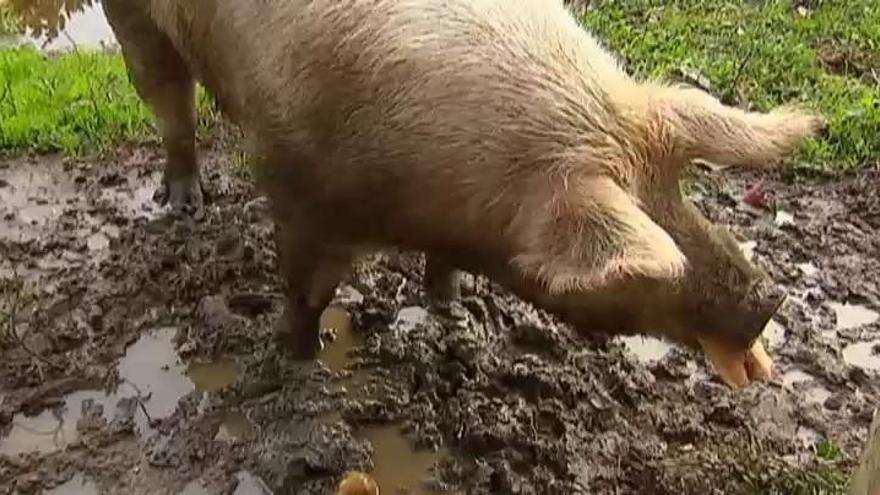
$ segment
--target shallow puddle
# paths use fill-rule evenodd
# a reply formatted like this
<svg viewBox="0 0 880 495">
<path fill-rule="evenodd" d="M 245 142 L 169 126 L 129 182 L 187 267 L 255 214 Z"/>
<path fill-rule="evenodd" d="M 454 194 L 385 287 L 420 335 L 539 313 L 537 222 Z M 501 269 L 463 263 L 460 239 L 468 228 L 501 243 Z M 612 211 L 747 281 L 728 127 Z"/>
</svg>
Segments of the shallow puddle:
<svg viewBox="0 0 880 495">
<path fill-rule="evenodd" d="M 67 395 L 61 408 L 46 410 L 33 417 L 27 417 L 20 413 L 13 418 L 13 426 L 9 434 L 0 441 L 0 454 L 12 456 L 27 452 L 48 453 L 65 448 L 78 439 L 77 423 L 83 418 L 83 401 L 90 400 L 103 408 L 102 419 L 107 422 L 112 421 L 117 411 L 120 400 L 140 396 L 142 399 L 133 412 L 133 419 L 136 429 L 142 434 L 148 434 L 152 431 L 148 420 L 165 418 L 175 412 L 179 399 L 192 392 L 210 392 L 222 389 L 232 384 L 236 377 L 234 364 L 227 361 L 186 365 L 179 360 L 173 341 L 176 331 L 174 327 L 165 327 L 143 335 L 127 349 L 117 368 L 121 381 L 117 393 L 109 394 L 95 390 L 80 390 Z M 231 435 L 237 426 L 234 421 L 228 425 Z"/>
<path fill-rule="evenodd" d="M 878 320 L 879 313 L 865 306 L 845 303 L 831 303 L 830 306 L 834 311 L 836 316 L 836 330 L 844 330 L 870 324 Z"/>
<path fill-rule="evenodd" d="M 237 375 L 237 371 L 234 362 L 225 360 L 210 362 L 195 362 L 188 365 L 186 373 L 187 376 L 193 384 L 196 392 L 214 392 L 222 390 L 234 384 Z"/>
<path fill-rule="evenodd" d="M 105 418 L 109 409 L 112 418 L 112 411 L 116 404 L 115 400 L 100 391 L 77 391 L 65 397 L 63 405 L 55 409 L 47 409 L 34 416 L 26 416 L 21 413 L 16 414 L 9 434 L 0 441 L 0 455 L 13 456 L 30 452 L 41 454 L 47 454 L 64 448 L 78 440 L 77 422 L 82 418 L 82 403 L 87 400 L 92 400 L 104 407 Z"/>
<path fill-rule="evenodd" d="M 628 350 L 641 362 L 646 363 L 650 363 L 659 361 L 666 357 L 673 349 L 672 345 L 657 338 L 640 336 L 622 336 L 618 338 Z"/>
<path fill-rule="evenodd" d="M 360 434 L 372 444 L 374 450 L 373 455 L 374 469 L 370 474 L 378 483 L 382 493 L 398 493 L 399 488 L 404 488 L 409 493 L 417 495 L 427 495 L 435 493 L 422 486 L 422 480 L 432 477 L 431 469 L 435 462 L 443 457 L 443 452 L 433 452 L 429 450 L 415 450 L 396 425 L 368 428 Z"/>
<path fill-rule="evenodd" d="M 880 368 L 880 354 L 875 352 L 875 348 L 880 349 L 880 340 L 874 340 L 876 341 L 862 342 L 848 345 L 842 350 L 843 358 L 848 364 L 865 369 L 878 371 Z"/>
<path fill-rule="evenodd" d="M 46 51 L 56 51 L 88 48 L 93 49 L 116 45 L 115 36 L 107 21 L 101 4 L 96 1 L 89 5 L 83 0 L 67 0 L 51 2 L 35 2 L 31 0 L 12 0 L 8 2 L 13 10 L 22 21 L 25 28 L 25 34 L 14 40 L 8 40 L 5 44 L 12 45 L 28 43 Z"/>
<path fill-rule="evenodd" d="M 120 362 L 118 368 L 120 377 L 130 384 L 144 397 L 149 396 L 149 400 L 142 402 L 150 418 L 163 418 L 173 413 L 180 398 L 195 390 L 194 382 L 186 375 L 186 367 L 180 362 L 174 346 L 173 339 L 177 332 L 176 328 L 166 327 L 144 335 L 129 347 L 124 358 Z"/>
<path fill-rule="evenodd" d="M 360 339 L 353 331 L 351 316 L 345 308 L 331 305 L 325 309 L 320 318 L 320 329 L 325 330 L 332 330 L 335 335 L 335 339 L 325 345 L 319 359 L 333 371 L 341 371 L 347 368 L 353 361 L 348 352 L 362 343 Z"/>
<path fill-rule="evenodd" d="M 91 479 L 85 478 L 82 474 L 78 473 L 72 478 L 66 482 L 52 489 L 45 491 L 43 495 L 98 495 L 99 491 L 97 485 Z"/>
</svg>

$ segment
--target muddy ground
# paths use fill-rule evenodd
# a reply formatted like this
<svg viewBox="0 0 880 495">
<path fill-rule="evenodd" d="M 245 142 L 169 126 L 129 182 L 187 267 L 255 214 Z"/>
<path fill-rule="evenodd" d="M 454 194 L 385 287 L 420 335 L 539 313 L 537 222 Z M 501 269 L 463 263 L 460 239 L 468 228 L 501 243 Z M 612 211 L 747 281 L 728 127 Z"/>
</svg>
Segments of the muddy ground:
<svg viewBox="0 0 880 495">
<path fill-rule="evenodd" d="M 422 259 L 410 254 L 390 254 L 361 267 L 323 319 L 328 345 L 318 363 L 286 362 L 268 337 L 281 304 L 267 207 L 246 181 L 229 172 L 232 160 L 216 145 L 203 150 L 208 205 L 203 222 L 172 218 L 152 201 L 163 158 L 154 147 L 128 147 L 104 159 L 74 161 L 51 158 L 0 160 L 0 275 L 4 279 L 3 311 L 14 315 L 2 341 L 0 372 L 0 493 L 328 494 L 343 472 L 351 468 L 374 470 L 386 494 L 405 484 L 415 493 L 531 494 L 738 493 L 788 470 L 817 465 L 817 444 L 830 438 L 848 460 L 859 454 L 878 396 L 876 342 L 880 342 L 880 211 L 877 168 L 838 178 L 766 178 L 771 208 L 759 211 L 740 200 L 756 179 L 745 174 L 702 174 L 690 194 L 713 219 L 730 223 L 757 261 L 790 290 L 791 297 L 765 332 L 778 364 L 773 382 L 733 393 L 706 370 L 703 359 L 657 342 L 634 339 L 593 345 L 483 279 L 469 280 L 462 303 L 442 311 L 429 307 L 420 285 Z"/>
</svg>

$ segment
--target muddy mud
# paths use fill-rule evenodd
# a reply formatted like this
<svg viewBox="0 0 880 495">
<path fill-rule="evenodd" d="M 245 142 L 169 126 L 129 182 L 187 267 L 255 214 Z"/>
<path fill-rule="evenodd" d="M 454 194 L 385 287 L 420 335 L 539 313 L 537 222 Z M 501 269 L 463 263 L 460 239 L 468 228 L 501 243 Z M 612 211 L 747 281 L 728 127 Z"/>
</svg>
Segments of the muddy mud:
<svg viewBox="0 0 880 495">
<path fill-rule="evenodd" d="M 0 164 L 3 308 L 15 316 L 3 338 L 0 386 L 0 484 L 7 493 L 328 493 L 347 469 L 371 470 L 389 494 L 398 486 L 412 493 L 697 493 L 740 489 L 744 475 L 774 464 L 810 465 L 816 443 L 830 438 L 852 459 L 859 455 L 877 398 L 880 292 L 877 285 L 880 216 L 875 205 L 863 204 L 880 177 L 874 169 L 835 179 L 774 177 L 764 183 L 775 192 L 774 211 L 754 209 L 740 200 L 756 176 L 700 174 L 689 193 L 711 218 L 730 224 L 757 261 L 789 289 L 789 298 L 764 334 L 778 364 L 773 381 L 735 393 L 720 383 L 701 358 L 657 340 L 637 338 L 591 343 L 482 278 L 468 277 L 462 301 L 443 308 L 431 306 L 421 287 L 423 258 L 411 253 L 390 253 L 361 264 L 320 320 L 325 348 L 317 362 L 290 362 L 272 343 L 270 327 L 282 308 L 271 224 L 264 199 L 230 170 L 231 159 L 216 145 L 203 150 L 208 207 L 202 222 L 176 217 L 151 199 L 163 164 L 160 150 L 147 147 L 124 148 L 105 160 L 11 159 Z"/>
</svg>

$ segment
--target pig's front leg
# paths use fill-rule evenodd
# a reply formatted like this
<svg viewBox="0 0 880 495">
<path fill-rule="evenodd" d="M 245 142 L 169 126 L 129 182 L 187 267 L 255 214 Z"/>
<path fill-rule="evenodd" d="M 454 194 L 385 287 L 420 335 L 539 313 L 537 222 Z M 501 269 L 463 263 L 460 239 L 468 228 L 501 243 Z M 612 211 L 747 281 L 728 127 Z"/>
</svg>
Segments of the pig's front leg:
<svg viewBox="0 0 880 495">
<path fill-rule="evenodd" d="M 289 221 L 276 225 L 276 238 L 281 276 L 285 286 L 285 299 L 283 313 L 275 328 L 275 338 L 292 358 L 303 360 L 314 359 L 321 350 L 319 322 L 320 315 L 333 298 L 336 287 L 347 274 L 351 265 L 351 250 L 344 248 L 332 248 L 315 241 L 313 230 Z"/>
<path fill-rule="evenodd" d="M 459 299 L 461 295 L 461 272 L 447 260 L 435 255 L 426 254 L 425 261 L 424 286 L 428 295 L 433 301 L 442 305 L 450 302 Z"/>
</svg>

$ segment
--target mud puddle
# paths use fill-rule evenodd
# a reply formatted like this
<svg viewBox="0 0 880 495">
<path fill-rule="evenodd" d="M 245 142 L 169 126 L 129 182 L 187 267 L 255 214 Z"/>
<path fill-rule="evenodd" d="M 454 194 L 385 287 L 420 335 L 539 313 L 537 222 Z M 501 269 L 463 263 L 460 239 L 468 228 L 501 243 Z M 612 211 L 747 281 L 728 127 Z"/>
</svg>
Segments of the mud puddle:
<svg viewBox="0 0 880 495">
<path fill-rule="evenodd" d="M 435 495 L 441 492 L 432 489 L 427 482 L 433 476 L 432 467 L 445 456 L 445 452 L 435 452 L 423 449 L 414 449 L 410 442 L 397 426 L 389 425 L 369 428 L 360 433 L 362 437 L 367 439 L 373 447 L 373 460 L 374 468 L 371 474 L 379 485 L 383 493 L 397 493 L 402 492 L 414 495 Z"/>
<path fill-rule="evenodd" d="M 28 0 L 10 0 L 9 4 L 22 23 L 25 33 L 19 36 L 9 37 L 0 41 L 0 47 L 30 44 L 46 52 L 86 49 L 102 49 L 116 46 L 116 38 L 106 19 L 106 15 L 100 2 L 91 0 L 67 0 L 48 2 L 35 2 Z"/>
<path fill-rule="evenodd" d="M 844 360 L 851 365 L 864 369 L 876 371 L 880 371 L 880 340 L 868 342 L 862 342 L 848 345 L 842 351 Z"/>
<path fill-rule="evenodd" d="M 845 330 L 871 324 L 877 321 L 880 317 L 879 313 L 863 305 L 833 302 L 829 305 L 835 314 L 835 330 Z"/>
<path fill-rule="evenodd" d="M 227 361 L 183 364 L 179 359 L 173 341 L 178 329 L 167 326 L 143 335 L 129 347 L 117 366 L 120 383 L 117 391 L 110 394 L 95 390 L 80 390 L 65 396 L 61 407 L 43 410 L 39 415 L 29 417 L 21 413 L 15 415 L 10 433 L 0 441 L 0 454 L 12 456 L 30 452 L 45 454 L 64 449 L 78 440 L 85 421 L 105 422 L 109 424 L 132 421 L 137 432 L 143 436 L 149 436 L 154 432 L 150 422 L 168 417 L 176 410 L 180 399 L 193 392 L 213 392 L 227 388 L 234 383 L 236 376 L 234 363 Z M 220 426 L 226 428 L 226 435 L 233 438 L 248 432 L 243 420 L 231 413 Z"/>
<path fill-rule="evenodd" d="M 350 313 L 342 305 L 331 305 L 322 313 L 319 323 L 322 332 L 326 337 L 329 333 L 331 342 L 326 344 L 319 358 L 327 367 L 336 372 L 347 370 L 354 360 L 350 352 L 362 344 L 362 340 L 356 335 L 352 326 L 352 319 Z"/>
</svg>

